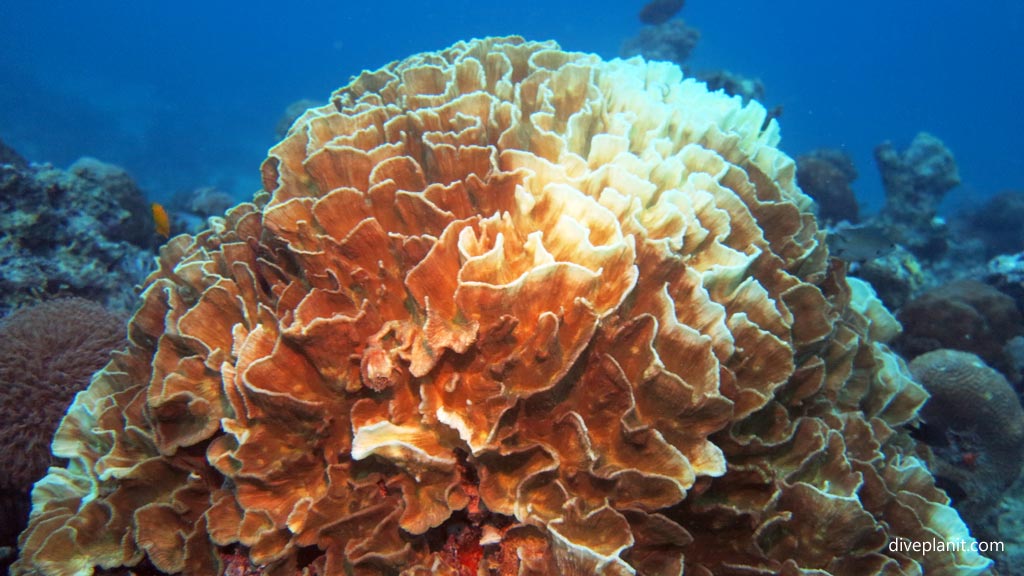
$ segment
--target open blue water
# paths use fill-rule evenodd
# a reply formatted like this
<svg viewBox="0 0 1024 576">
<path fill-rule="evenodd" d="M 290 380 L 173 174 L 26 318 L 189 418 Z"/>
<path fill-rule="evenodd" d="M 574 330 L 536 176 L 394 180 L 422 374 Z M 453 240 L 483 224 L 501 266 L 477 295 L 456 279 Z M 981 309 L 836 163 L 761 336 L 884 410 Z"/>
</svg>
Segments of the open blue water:
<svg viewBox="0 0 1024 576">
<path fill-rule="evenodd" d="M 323 99 L 355 73 L 419 51 L 440 49 L 462 38 L 515 33 L 534 39 L 556 39 L 566 48 L 616 57 L 621 42 L 641 28 L 636 16 L 644 1 L 567 2 L 524 0 L 517 3 L 453 0 L 434 2 L 267 1 L 229 2 L 30 1 L 7 0 L 0 5 L 0 137 L 30 159 L 65 165 L 85 154 L 128 167 L 152 197 L 159 200 L 180 189 L 215 184 L 245 199 L 258 187 L 258 166 L 274 139 L 273 128 L 288 103 L 303 97 Z M 965 205 L 1004 189 L 1024 189 L 1024 158 L 1020 152 L 1024 123 L 1020 102 L 1024 79 L 1024 4 L 1017 0 L 990 0 L 970 4 L 961 0 L 830 2 L 690 0 L 681 15 L 704 35 L 689 64 L 697 68 L 726 68 L 765 81 L 768 106 L 783 104 L 783 148 L 793 156 L 817 147 L 841 147 L 853 155 L 862 176 L 854 186 L 868 206 L 879 206 L 882 188 L 871 156 L 874 146 L 887 138 L 904 147 L 920 129 L 944 139 L 959 162 L 964 185 L 952 194 L 951 203 Z"/>
</svg>

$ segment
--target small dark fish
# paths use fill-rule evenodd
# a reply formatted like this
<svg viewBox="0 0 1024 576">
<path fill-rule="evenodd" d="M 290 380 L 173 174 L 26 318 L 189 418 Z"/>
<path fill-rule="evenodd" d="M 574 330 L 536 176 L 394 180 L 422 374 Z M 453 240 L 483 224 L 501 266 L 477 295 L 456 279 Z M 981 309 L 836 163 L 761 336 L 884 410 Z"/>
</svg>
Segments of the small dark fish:
<svg viewBox="0 0 1024 576">
<path fill-rule="evenodd" d="M 671 18 L 683 8 L 685 0 L 651 0 L 642 9 L 638 15 L 642 23 L 653 25 L 662 24 Z"/>
<path fill-rule="evenodd" d="M 895 249 L 896 245 L 881 226 L 873 224 L 852 225 L 844 223 L 837 226 L 829 232 L 827 240 L 830 252 L 834 256 L 850 262 L 866 262 L 886 255 Z"/>
</svg>

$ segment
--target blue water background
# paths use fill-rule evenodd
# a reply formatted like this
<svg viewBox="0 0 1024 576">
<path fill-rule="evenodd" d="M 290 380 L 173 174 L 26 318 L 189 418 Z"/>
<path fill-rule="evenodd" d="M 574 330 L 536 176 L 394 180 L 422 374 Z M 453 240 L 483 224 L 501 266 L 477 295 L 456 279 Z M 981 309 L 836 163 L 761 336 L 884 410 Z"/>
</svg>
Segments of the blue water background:
<svg viewBox="0 0 1024 576">
<path fill-rule="evenodd" d="M 358 72 L 416 52 L 440 49 L 462 38 L 518 33 L 532 39 L 557 39 L 566 49 L 595 52 L 607 58 L 617 56 L 621 42 L 641 29 L 636 16 L 644 1 L 562 2 L 554 1 L 490 2 L 468 1 L 398 2 L 202 2 L 108 1 L 83 2 L 6 0 L 0 7 L 0 136 L 31 160 L 66 165 L 85 154 L 129 168 L 152 198 L 162 200 L 179 190 L 214 184 L 245 200 L 259 187 L 258 166 L 275 140 L 273 128 L 287 105 L 298 98 L 323 99 Z M 951 204 L 964 207 L 1003 189 L 1024 189 L 1022 89 L 1024 85 L 1024 4 L 1018 0 L 813 2 L 795 0 L 722 2 L 690 0 L 681 15 L 704 35 L 689 64 L 699 69 L 726 68 L 765 81 L 768 106 L 784 105 L 782 148 L 794 156 L 817 147 L 841 147 L 853 156 L 861 175 L 854 188 L 869 207 L 879 207 L 883 192 L 872 157 L 873 147 L 887 138 L 902 148 L 922 129 L 942 138 L 958 159 L 964 185 L 951 195 Z"/>
</svg>

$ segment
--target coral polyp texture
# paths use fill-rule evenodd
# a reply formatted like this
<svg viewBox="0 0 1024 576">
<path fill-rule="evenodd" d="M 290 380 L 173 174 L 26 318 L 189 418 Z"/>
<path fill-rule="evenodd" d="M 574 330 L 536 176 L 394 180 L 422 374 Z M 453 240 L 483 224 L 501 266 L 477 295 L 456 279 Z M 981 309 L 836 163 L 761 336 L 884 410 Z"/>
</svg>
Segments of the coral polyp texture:
<svg viewBox="0 0 1024 576">
<path fill-rule="evenodd" d="M 86 388 L 92 375 L 108 362 L 111 351 L 124 345 L 125 336 L 125 318 L 111 313 L 98 303 L 80 298 L 67 298 L 49 301 L 18 309 L 0 320 L 0 408 L 4 417 L 0 421 L 0 547 L 13 546 L 28 517 L 29 491 L 55 461 L 50 452 L 50 441 L 65 411 L 77 393 Z M 0 573 L 5 564 L 0 558 Z"/>
<path fill-rule="evenodd" d="M 910 367 L 917 379 L 932 395 L 921 413 L 924 420 L 923 435 L 927 436 L 935 457 L 933 464 L 934 473 L 954 490 L 966 505 L 965 516 L 972 521 L 983 519 L 1002 494 L 1019 477 L 1024 456 L 1024 410 L 1013 388 L 1000 373 L 986 365 L 979 356 L 958 350 L 938 349 L 919 356 L 911 362 Z"/>
<path fill-rule="evenodd" d="M 778 128 L 760 105 L 709 92 L 672 65 L 562 52 L 557 45 L 506 38 L 467 42 L 365 72 L 299 119 L 261 167 L 265 191 L 196 237 L 180 236 L 166 244 L 129 330 L 130 347 L 80 395 L 55 438 L 54 453 L 70 461 L 38 483 L 16 574 L 88 574 L 94 568 L 140 565 L 164 573 L 223 573 L 223 557 L 242 558 L 267 574 L 538 574 L 822 574 L 976 574 L 990 562 L 970 551 L 916 555 L 888 550 L 891 539 L 971 539 L 902 430 L 927 397 L 900 360 L 870 336 L 874 321 L 858 312 L 840 267 L 831 268 L 808 198 L 794 184 L 794 162 L 777 149 Z"/>
</svg>

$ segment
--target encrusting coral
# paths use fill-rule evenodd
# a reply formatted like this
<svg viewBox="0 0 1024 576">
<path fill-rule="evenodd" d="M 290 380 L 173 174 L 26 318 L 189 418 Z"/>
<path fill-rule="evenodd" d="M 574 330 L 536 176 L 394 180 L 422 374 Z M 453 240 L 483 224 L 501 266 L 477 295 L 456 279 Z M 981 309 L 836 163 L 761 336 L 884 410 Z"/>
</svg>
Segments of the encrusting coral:
<svg viewBox="0 0 1024 576">
<path fill-rule="evenodd" d="M 672 574 L 922 574 L 979 574 L 990 562 L 969 551 L 916 555 L 888 550 L 890 539 L 971 539 L 900 426 L 913 420 L 926 395 L 853 306 L 841 267 L 828 267 L 827 250 L 805 197 L 794 183 L 794 162 L 775 148 L 778 128 L 760 105 L 710 92 L 669 64 L 602 60 L 593 55 L 562 52 L 557 45 L 506 38 L 467 42 L 365 72 L 300 118 L 262 166 L 265 194 L 233 209 L 210 231 L 168 241 L 130 327 L 130 344 L 79 397 L 54 440 L 54 453 L 70 460 L 36 485 L 31 527 L 23 534 L 17 574 L 89 574 L 93 568 L 141 565 L 163 573 L 217 574 L 225 555 L 242 556 L 268 574 Z"/>
</svg>

